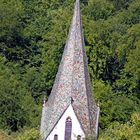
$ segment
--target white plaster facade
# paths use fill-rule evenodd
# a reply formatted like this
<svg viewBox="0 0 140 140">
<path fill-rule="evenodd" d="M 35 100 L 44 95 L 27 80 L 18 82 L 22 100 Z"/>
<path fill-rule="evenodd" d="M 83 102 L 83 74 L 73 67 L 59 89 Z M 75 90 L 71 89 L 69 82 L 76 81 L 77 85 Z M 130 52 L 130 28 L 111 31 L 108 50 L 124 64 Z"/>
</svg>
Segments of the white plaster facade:
<svg viewBox="0 0 140 140">
<path fill-rule="evenodd" d="M 72 120 L 72 129 L 71 140 L 77 140 L 77 136 L 79 135 L 81 136 L 81 140 L 83 140 L 85 137 L 85 135 L 76 116 L 72 106 L 70 105 L 65 112 L 56 125 L 53 130 L 47 138 L 46 140 L 54 140 L 54 135 L 58 135 L 58 140 L 64 140 L 65 134 L 65 123 L 67 118 L 70 117 Z"/>
</svg>

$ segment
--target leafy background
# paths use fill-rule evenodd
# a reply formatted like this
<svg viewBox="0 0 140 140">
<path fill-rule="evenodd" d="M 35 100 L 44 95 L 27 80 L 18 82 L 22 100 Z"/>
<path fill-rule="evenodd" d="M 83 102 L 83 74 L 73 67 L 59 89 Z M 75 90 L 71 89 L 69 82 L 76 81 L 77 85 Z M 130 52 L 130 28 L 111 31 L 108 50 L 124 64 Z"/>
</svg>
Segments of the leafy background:
<svg viewBox="0 0 140 140">
<path fill-rule="evenodd" d="M 9 139 L 26 140 L 39 140 L 38 131 L 40 123 L 41 111 L 42 103 L 44 95 L 49 96 L 63 51 L 69 29 L 71 19 L 73 14 L 74 0 L 0 0 L 0 85 L 0 139 L 5 140 Z M 90 75 L 92 80 L 93 92 L 93 96 L 100 107 L 99 139 L 104 140 L 140 140 L 140 0 L 81 0 L 81 8 L 86 48 L 88 58 Z"/>
</svg>

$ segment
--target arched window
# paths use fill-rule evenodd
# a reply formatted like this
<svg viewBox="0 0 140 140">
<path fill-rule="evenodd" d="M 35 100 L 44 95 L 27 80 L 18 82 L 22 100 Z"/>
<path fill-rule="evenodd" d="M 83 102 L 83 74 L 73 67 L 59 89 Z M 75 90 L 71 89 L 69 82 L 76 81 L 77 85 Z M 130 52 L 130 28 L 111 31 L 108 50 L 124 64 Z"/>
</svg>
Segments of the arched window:
<svg viewBox="0 0 140 140">
<path fill-rule="evenodd" d="M 54 136 L 54 140 L 58 140 L 58 135 L 56 133 Z"/>
<path fill-rule="evenodd" d="M 79 134 L 77 137 L 77 140 L 81 140 L 81 136 Z"/>
<path fill-rule="evenodd" d="M 65 125 L 65 140 L 71 140 L 71 136 L 72 126 L 72 121 L 70 117 L 69 116 L 66 120 Z"/>
</svg>

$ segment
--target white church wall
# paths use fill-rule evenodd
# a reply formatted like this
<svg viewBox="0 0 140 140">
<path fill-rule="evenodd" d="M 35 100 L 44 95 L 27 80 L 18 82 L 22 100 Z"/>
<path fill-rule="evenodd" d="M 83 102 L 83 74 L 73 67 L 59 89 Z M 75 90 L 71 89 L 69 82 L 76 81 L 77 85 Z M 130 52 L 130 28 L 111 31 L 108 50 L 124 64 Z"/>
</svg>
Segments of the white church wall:
<svg viewBox="0 0 140 140">
<path fill-rule="evenodd" d="M 77 140 L 77 136 L 79 135 L 81 136 L 81 140 L 86 137 L 85 136 L 85 135 L 76 116 L 74 112 L 73 107 L 70 105 L 65 112 L 57 124 L 54 128 L 53 130 L 48 137 L 47 140 L 52 140 L 54 139 L 54 135 L 58 135 L 58 140 L 64 140 L 65 134 L 65 123 L 67 118 L 70 117 L 72 120 L 72 130 L 71 139 L 73 140 Z"/>
</svg>

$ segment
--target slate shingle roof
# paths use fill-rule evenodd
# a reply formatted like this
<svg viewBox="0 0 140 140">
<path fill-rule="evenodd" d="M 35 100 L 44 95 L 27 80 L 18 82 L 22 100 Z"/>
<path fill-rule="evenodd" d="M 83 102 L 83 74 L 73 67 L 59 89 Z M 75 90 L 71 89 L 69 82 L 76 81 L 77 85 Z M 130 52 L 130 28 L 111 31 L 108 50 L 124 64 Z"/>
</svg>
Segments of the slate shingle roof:
<svg viewBox="0 0 140 140">
<path fill-rule="evenodd" d="M 97 131 L 97 120 L 98 120 L 97 116 L 98 108 L 93 100 L 92 93 L 90 78 L 88 70 L 88 65 L 87 58 L 84 46 L 84 40 L 82 30 L 82 28 L 80 10 L 80 4 L 79 0 L 76 0 L 74 14 L 70 29 L 68 38 L 64 51 L 62 58 L 54 84 L 49 98 L 47 102 L 44 106 L 42 111 L 41 133 L 44 134 L 44 137 L 47 137 L 50 133 L 68 106 L 72 103 L 73 108 L 80 123 L 82 128 L 86 135 L 91 134 L 89 135 L 94 135 Z"/>
</svg>

